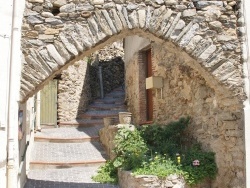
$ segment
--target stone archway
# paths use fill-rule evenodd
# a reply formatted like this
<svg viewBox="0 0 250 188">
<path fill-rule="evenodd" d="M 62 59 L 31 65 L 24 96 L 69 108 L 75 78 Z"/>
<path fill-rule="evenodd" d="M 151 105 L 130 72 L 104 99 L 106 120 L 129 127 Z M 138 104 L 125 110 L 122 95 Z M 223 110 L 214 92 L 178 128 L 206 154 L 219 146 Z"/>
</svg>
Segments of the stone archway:
<svg viewBox="0 0 250 188">
<path fill-rule="evenodd" d="M 203 80 L 216 92 L 216 98 L 220 100 L 214 112 L 220 114 L 219 121 L 215 117 L 214 123 L 208 123 L 210 130 L 203 135 L 209 138 L 207 142 L 214 141 L 210 146 L 214 148 L 223 142 L 223 151 L 218 147 L 213 151 L 220 152 L 219 168 L 224 169 L 217 181 L 231 171 L 227 178 L 232 180 L 231 185 L 241 185 L 244 174 L 244 164 L 242 164 L 243 143 L 241 123 L 242 117 L 242 101 L 245 96 L 243 88 L 243 75 L 241 59 L 240 39 L 237 34 L 237 7 L 233 2 L 213 1 L 199 1 L 195 3 L 191 1 L 160 0 L 148 1 L 138 0 L 134 1 L 116 0 L 77 0 L 73 1 L 59 0 L 27 0 L 23 23 L 22 40 L 23 62 L 20 95 L 20 101 L 24 102 L 43 87 L 43 85 L 68 66 L 112 42 L 130 35 L 139 35 L 165 47 L 170 54 L 178 54 L 182 59 L 184 63 L 200 74 L 199 80 Z M 219 139 L 214 136 L 212 125 L 223 131 L 221 137 L 229 134 L 228 138 Z M 160 60 L 168 61 L 169 56 L 164 59 L 162 54 Z M 227 151 L 231 152 L 227 157 L 223 158 Z M 158 49 L 159 54 L 166 51 Z M 210 99 L 209 104 L 215 102 Z M 210 90 L 211 96 L 215 96 Z M 178 74 L 182 73 L 177 69 Z M 236 111 L 240 113 L 231 113 Z M 233 170 L 230 169 L 233 164 Z M 199 134 L 197 129 L 196 134 Z"/>
<path fill-rule="evenodd" d="M 239 40 L 236 33 L 236 17 L 228 14 L 237 15 L 233 10 L 234 4 L 226 4 L 221 1 L 203 2 L 191 3 L 193 2 L 161 1 L 136 1 L 137 3 L 121 1 L 123 0 L 105 2 L 101 0 L 77 1 L 69 3 L 59 0 L 55 1 L 29 0 L 26 4 L 26 9 L 24 15 L 22 38 L 23 63 L 20 94 L 20 100 L 24 101 L 42 88 L 44 84 L 62 70 L 77 60 L 104 46 L 108 43 L 129 35 L 139 35 L 154 41 L 162 43 L 164 42 L 175 49 L 180 51 L 180 55 L 189 54 L 187 64 L 199 72 L 211 86 L 222 93 L 226 90 L 230 91 L 230 95 L 237 95 L 241 100 L 244 96 L 243 89 L 242 70 Z M 229 24 L 229 18 L 234 21 Z"/>
</svg>

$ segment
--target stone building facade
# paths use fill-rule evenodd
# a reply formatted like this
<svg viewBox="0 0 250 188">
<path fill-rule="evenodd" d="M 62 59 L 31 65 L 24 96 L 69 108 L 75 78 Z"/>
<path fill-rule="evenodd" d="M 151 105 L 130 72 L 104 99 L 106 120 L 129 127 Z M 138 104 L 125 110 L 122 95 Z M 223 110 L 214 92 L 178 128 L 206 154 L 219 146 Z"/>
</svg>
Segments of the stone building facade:
<svg viewBox="0 0 250 188">
<path fill-rule="evenodd" d="M 229 186 L 236 187 L 243 185 L 241 181 L 242 175 L 241 152 L 238 157 L 235 148 L 239 151 L 244 144 L 245 149 L 244 153 L 246 172 L 243 176 L 246 183 L 245 188 L 250 186 L 250 171 L 249 167 L 250 145 L 249 134 L 250 112 L 249 97 L 249 48 L 250 28 L 249 12 L 245 11 L 250 5 L 247 0 L 203 1 L 154 0 L 150 1 L 135 0 L 79 0 L 75 1 L 63 0 L 16 0 L 12 2 L 6 1 L 2 7 L 0 13 L 3 26 L 0 35 L 1 47 L 0 52 L 3 62 L 1 69 L 0 89 L 1 103 L 5 108 L 0 108 L 0 122 L 1 148 L 1 164 L 0 169 L 1 186 L 6 187 L 19 187 L 24 182 L 17 183 L 19 178 L 18 173 L 19 163 L 18 128 L 18 109 L 21 103 L 26 106 L 27 99 L 33 95 L 42 88 L 44 84 L 70 65 L 113 41 L 119 40 L 130 35 L 140 35 L 154 42 L 171 46 L 166 50 L 177 49 L 179 58 L 186 51 L 189 55 L 185 56 L 185 65 L 191 67 L 190 74 L 183 70 L 181 61 L 177 60 L 177 64 L 171 68 L 177 73 L 184 72 L 185 81 L 178 78 L 173 82 L 179 83 L 178 87 L 168 82 L 164 83 L 165 88 L 172 87 L 176 90 L 194 89 L 190 97 L 184 90 L 175 93 L 184 105 L 184 113 L 198 114 L 194 107 L 189 108 L 185 107 L 196 101 L 196 108 L 202 108 L 204 119 L 197 115 L 194 120 L 194 126 L 198 128 L 193 131 L 193 135 L 203 141 L 203 147 L 217 150 L 214 142 L 223 140 L 222 152 L 228 151 L 222 159 L 217 157 L 223 167 L 232 163 L 233 168 L 228 167 L 229 177 L 232 177 Z M 164 115 L 159 109 L 166 108 L 165 112 L 170 109 L 157 98 L 156 103 L 159 107 L 154 110 L 154 114 L 159 115 L 159 121 L 164 121 Z M 241 143 L 242 126 L 241 121 L 245 124 L 244 130 L 245 140 Z M 209 125 L 214 125 L 216 130 L 221 129 L 219 133 L 215 132 L 208 126 L 208 120 L 211 121 Z M 166 69 L 169 73 L 165 79 L 176 76 Z M 218 111 L 217 115 L 211 116 L 211 110 Z M 195 61 L 186 61 L 187 57 L 192 57 Z M 20 50 L 21 48 L 24 58 L 20 58 Z M 189 52 L 186 47 L 189 43 L 191 47 Z M 25 4 L 26 4 L 24 15 L 21 15 Z M 234 147 L 228 147 L 228 143 L 232 143 Z M 162 94 L 169 96 L 171 91 Z M 196 82 L 192 83 L 190 78 L 194 78 Z M 175 119 L 171 113 L 169 119 Z M 220 171 L 220 178 L 225 171 Z M 242 118 L 244 101 L 244 118 Z M 209 138 L 211 143 L 205 144 Z M 23 19 L 22 31 L 20 25 Z M 161 71 L 154 73 L 162 75 Z M 205 125 L 201 130 L 199 125 Z M 175 112 L 181 111 L 176 108 Z M 201 85 L 203 89 L 198 89 Z M 8 134 L 9 129 L 12 134 Z"/>
<path fill-rule="evenodd" d="M 132 46 L 140 43 L 139 47 L 133 51 L 127 52 L 125 47 L 126 75 L 126 79 L 127 97 L 129 110 L 133 113 L 135 124 L 139 124 L 147 121 L 145 114 L 147 110 L 145 103 L 146 99 L 145 78 L 145 72 L 141 71 L 146 69 L 143 54 L 146 49 L 151 48 L 152 58 L 153 76 L 163 77 L 162 97 L 158 88 L 153 90 L 153 121 L 164 125 L 170 121 L 174 121 L 182 117 L 191 116 L 192 122 L 188 131 L 190 136 L 200 142 L 205 150 L 216 152 L 216 161 L 219 169 L 217 179 L 212 183 L 212 187 L 245 187 L 245 179 L 244 132 L 243 104 L 236 97 L 228 95 L 225 89 L 224 94 L 220 92 L 220 88 L 213 88 L 210 83 L 203 78 L 199 72 L 191 68 L 185 63 L 189 57 L 181 55 L 179 51 L 164 44 L 150 43 L 148 40 L 137 37 L 128 37 L 125 41 L 125 46 Z M 138 73 L 135 76 L 134 72 Z"/>
<path fill-rule="evenodd" d="M 163 96 L 159 99 L 153 90 L 153 120 L 164 122 L 176 119 L 184 115 L 189 115 L 193 117 L 193 129 L 190 130 L 190 134 L 202 143 L 204 148 L 215 151 L 219 168 L 218 180 L 214 182 L 214 187 L 239 187 L 244 186 L 244 151 L 242 125 L 243 101 L 246 97 L 244 91 L 243 69 L 241 58 L 241 43 L 243 32 L 242 11 L 241 2 L 231 1 L 136 1 L 78 1 L 74 2 L 60 1 L 47 1 L 43 4 L 40 0 L 28 1 L 26 8 L 23 27 L 23 43 L 24 64 L 21 83 L 21 97 L 23 101 L 36 91 L 52 77 L 79 59 L 91 53 L 112 41 L 127 37 L 129 35 L 139 35 L 149 40 L 151 50 L 153 75 L 164 77 Z M 127 61 L 126 77 L 127 99 L 130 109 L 134 114 L 138 123 L 147 121 L 145 105 L 146 104 L 145 89 L 144 49 L 140 46 L 138 54 L 133 54 L 131 62 Z M 231 181 L 219 182 L 220 177 L 225 177 Z M 135 43 L 127 44 L 130 48 Z M 33 75 L 34 71 L 42 74 Z M 226 152 L 228 157 L 224 157 Z"/>
</svg>

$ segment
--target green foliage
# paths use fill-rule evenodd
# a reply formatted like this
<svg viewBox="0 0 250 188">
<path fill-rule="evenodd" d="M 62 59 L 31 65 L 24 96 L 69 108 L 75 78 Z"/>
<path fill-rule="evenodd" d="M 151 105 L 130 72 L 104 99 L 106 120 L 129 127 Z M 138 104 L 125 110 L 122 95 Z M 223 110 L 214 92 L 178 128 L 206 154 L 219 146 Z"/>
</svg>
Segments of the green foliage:
<svg viewBox="0 0 250 188">
<path fill-rule="evenodd" d="M 93 180 L 97 182 L 108 183 L 117 184 L 118 182 L 117 172 L 117 168 L 115 167 L 114 166 L 112 161 L 107 161 L 104 165 L 99 168 L 97 175 L 92 177 Z"/>
<path fill-rule="evenodd" d="M 214 179 L 217 173 L 217 167 L 215 161 L 215 157 L 213 152 L 203 152 L 199 144 L 195 144 L 197 145 L 194 145 L 186 151 L 183 157 L 182 162 L 182 167 L 183 171 L 187 172 L 188 176 L 186 180 L 191 186 L 203 181 L 205 178 Z M 198 159 L 200 163 L 200 165 L 196 167 L 192 166 L 192 162 L 197 159 Z"/>
<path fill-rule="evenodd" d="M 146 153 L 148 149 L 138 130 L 136 129 L 132 131 L 126 128 L 121 128 L 123 129 L 119 129 L 115 137 L 115 147 L 114 151 L 116 155 L 116 157 L 114 160 L 110 161 L 103 166 L 101 168 L 98 172 L 97 176 L 92 177 L 93 180 L 96 181 L 104 183 L 116 183 L 118 178 L 117 175 L 118 168 L 122 168 L 126 170 L 130 170 L 135 168 L 141 165 L 144 159 Z"/>
<path fill-rule="evenodd" d="M 136 129 L 132 131 L 126 128 L 121 128 L 123 129 L 119 129 L 114 141 L 116 146 L 114 150 L 115 153 L 117 157 L 114 160 L 114 165 L 117 167 L 121 167 L 127 170 L 130 170 L 139 166 L 140 166 L 147 151 L 147 146 L 144 141 L 140 134 L 140 132 Z"/>
<path fill-rule="evenodd" d="M 186 174 L 181 170 L 180 166 L 176 165 L 171 159 L 167 158 L 167 157 L 166 153 L 164 156 L 157 154 L 156 155 L 151 157 L 147 160 L 146 160 L 142 163 L 141 167 L 134 169 L 133 172 L 134 175 L 155 175 L 161 178 L 163 178 L 172 174 L 175 174 L 183 176 Z"/>
<path fill-rule="evenodd" d="M 163 126 L 155 125 L 157 124 L 144 126 L 141 128 L 142 136 L 149 148 L 153 152 L 157 152 L 163 155 L 164 153 L 168 153 L 169 155 L 173 156 L 177 153 L 180 153 L 182 148 L 181 147 L 181 143 L 186 139 L 183 135 L 184 130 L 186 129 L 189 123 L 190 119 L 189 117 L 187 118 L 182 118 L 178 121 L 174 122 L 171 122 L 167 125 Z"/>
<path fill-rule="evenodd" d="M 114 151 L 117 157 L 103 166 L 100 170 L 97 176 L 93 178 L 95 181 L 104 182 L 117 182 L 117 169 L 120 168 L 127 170 L 132 170 L 133 174 L 140 175 L 138 174 L 149 175 L 155 175 L 162 178 L 171 174 L 175 174 L 183 176 L 189 185 L 195 185 L 207 179 L 214 179 L 217 173 L 217 170 L 214 153 L 210 152 L 204 152 L 198 144 L 196 144 L 190 147 L 184 147 L 181 145 L 189 139 L 185 136 L 184 132 L 190 122 L 190 118 L 182 118 L 176 122 L 172 122 L 165 126 L 153 125 L 144 126 L 137 130 L 132 131 L 126 128 L 119 129 L 115 139 L 115 147 Z M 194 160 L 199 160 L 200 164 L 199 166 L 193 166 L 192 164 Z M 181 157 L 180 163 L 177 162 L 176 157 L 177 152 Z"/>
<path fill-rule="evenodd" d="M 93 60 L 91 56 L 88 56 L 87 59 L 87 63 L 90 64 L 91 64 Z"/>
</svg>

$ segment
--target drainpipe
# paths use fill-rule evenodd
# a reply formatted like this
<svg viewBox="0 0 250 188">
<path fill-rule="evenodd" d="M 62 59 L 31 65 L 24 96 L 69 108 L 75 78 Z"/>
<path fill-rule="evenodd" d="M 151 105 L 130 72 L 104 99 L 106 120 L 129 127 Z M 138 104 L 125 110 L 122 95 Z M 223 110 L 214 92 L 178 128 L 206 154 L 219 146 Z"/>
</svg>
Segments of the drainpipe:
<svg viewBox="0 0 250 188">
<path fill-rule="evenodd" d="M 244 124 L 245 140 L 245 166 L 246 188 L 250 188 L 250 137 L 249 139 L 250 131 L 250 126 L 249 128 L 250 122 L 250 60 L 249 56 L 250 52 L 249 45 L 250 33 L 247 32 L 250 32 L 250 21 L 249 16 L 250 16 L 249 12 L 246 11 L 246 7 L 250 7 L 250 4 L 248 0 L 242 0 L 242 6 L 243 14 L 245 22 L 246 38 L 242 48 L 243 50 L 244 67 L 244 71 L 246 76 L 245 81 L 245 88 L 247 96 L 247 98 L 245 102 L 244 103 L 245 107 L 244 108 L 244 120 L 245 126 Z"/>
<path fill-rule="evenodd" d="M 102 72 L 102 66 L 99 66 L 99 76 L 100 86 L 100 90 L 101 98 L 104 98 L 103 83 Z"/>
<path fill-rule="evenodd" d="M 36 129 L 37 131 L 41 131 L 40 122 L 40 91 L 39 91 L 36 96 Z"/>
<path fill-rule="evenodd" d="M 17 184 L 17 173 L 18 155 L 17 157 L 18 149 L 18 142 L 17 138 L 18 126 L 17 116 L 18 112 L 18 104 L 17 93 L 19 90 L 17 81 L 16 76 L 17 78 L 17 71 L 15 70 L 18 70 L 17 65 L 20 61 L 18 63 L 17 57 L 20 51 L 18 51 L 20 47 L 18 44 L 20 42 L 18 22 L 18 8 L 16 5 L 16 0 L 13 0 L 12 6 L 12 16 L 11 37 L 10 56 L 9 83 L 8 107 L 7 123 L 8 127 L 7 146 L 8 157 L 7 158 L 7 187 L 10 188 L 14 188 L 18 187 Z"/>
</svg>

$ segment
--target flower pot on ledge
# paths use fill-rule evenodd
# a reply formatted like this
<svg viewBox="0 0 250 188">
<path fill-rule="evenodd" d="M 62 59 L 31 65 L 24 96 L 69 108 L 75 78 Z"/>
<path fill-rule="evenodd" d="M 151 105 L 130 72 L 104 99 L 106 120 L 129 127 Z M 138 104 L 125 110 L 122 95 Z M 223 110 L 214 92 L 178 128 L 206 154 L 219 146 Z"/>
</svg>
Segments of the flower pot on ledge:
<svg viewBox="0 0 250 188">
<path fill-rule="evenodd" d="M 120 124 L 131 124 L 132 117 L 132 113 L 128 112 L 119 112 L 119 120 Z"/>
</svg>

